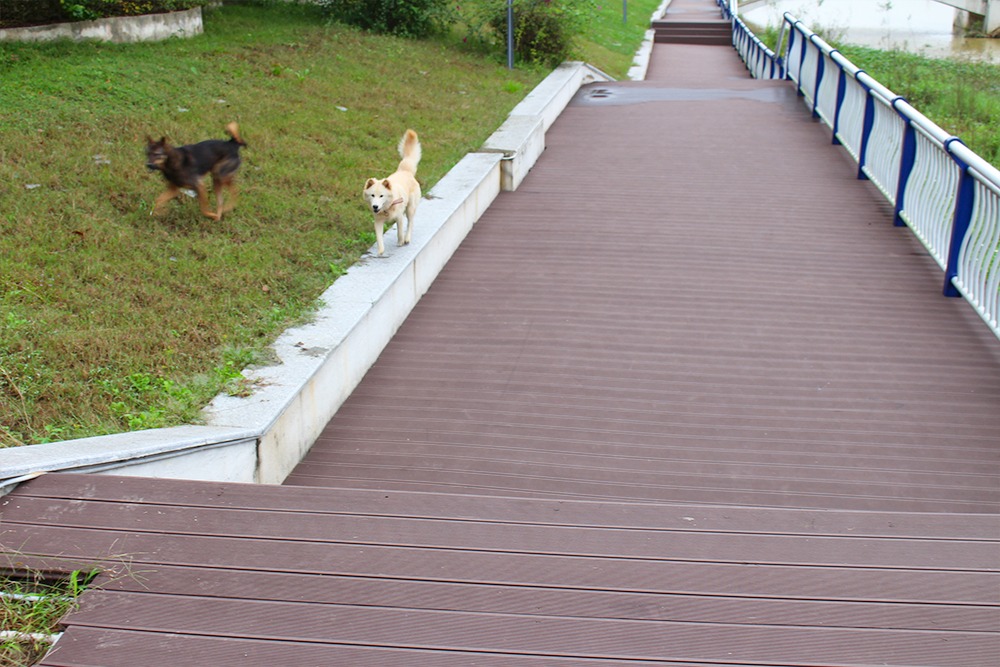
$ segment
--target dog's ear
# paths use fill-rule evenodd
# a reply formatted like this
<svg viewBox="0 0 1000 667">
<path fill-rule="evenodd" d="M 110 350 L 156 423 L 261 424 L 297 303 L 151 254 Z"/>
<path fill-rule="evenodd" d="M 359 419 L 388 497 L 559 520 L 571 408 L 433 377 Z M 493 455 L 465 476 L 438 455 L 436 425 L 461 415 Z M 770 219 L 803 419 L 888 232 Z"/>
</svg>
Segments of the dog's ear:
<svg viewBox="0 0 1000 667">
<path fill-rule="evenodd" d="M 365 190 L 373 186 L 372 185 L 376 182 L 374 178 L 369 178 L 365 186 Z"/>
<path fill-rule="evenodd" d="M 391 184 L 389 180 L 385 178 L 382 182 L 382 184 L 386 189 L 390 189 L 391 191 Z"/>
</svg>

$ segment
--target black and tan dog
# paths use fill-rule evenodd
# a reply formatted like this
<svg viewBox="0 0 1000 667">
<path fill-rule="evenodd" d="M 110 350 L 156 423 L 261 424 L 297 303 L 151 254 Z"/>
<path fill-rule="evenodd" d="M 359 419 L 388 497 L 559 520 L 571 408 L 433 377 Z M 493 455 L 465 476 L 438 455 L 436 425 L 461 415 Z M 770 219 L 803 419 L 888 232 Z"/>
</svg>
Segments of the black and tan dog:
<svg viewBox="0 0 1000 667">
<path fill-rule="evenodd" d="M 165 136 L 156 142 L 147 135 L 146 164 L 148 169 L 161 172 L 167 182 L 167 190 L 156 199 L 152 213 L 158 214 L 164 204 L 174 198 L 184 189 L 196 191 L 202 214 L 214 220 L 218 220 L 236 205 L 237 197 L 234 181 L 236 173 L 241 163 L 240 148 L 246 145 L 240 137 L 237 123 L 231 122 L 224 127 L 231 140 L 208 140 L 193 144 L 175 147 L 170 145 Z M 210 211 L 204 177 L 210 173 L 216 200 L 216 212 Z M 223 209 L 223 189 L 229 190 L 230 204 Z"/>
</svg>

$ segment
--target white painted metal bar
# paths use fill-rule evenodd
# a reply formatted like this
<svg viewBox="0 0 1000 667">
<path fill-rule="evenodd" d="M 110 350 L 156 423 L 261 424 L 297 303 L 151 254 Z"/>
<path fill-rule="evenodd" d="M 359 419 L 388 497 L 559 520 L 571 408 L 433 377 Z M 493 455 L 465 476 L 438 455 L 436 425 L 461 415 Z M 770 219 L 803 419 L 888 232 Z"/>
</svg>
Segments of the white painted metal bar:
<svg viewBox="0 0 1000 667">
<path fill-rule="evenodd" d="M 892 104 L 892 97 L 888 99 L 874 90 L 868 91 L 874 102 L 874 115 L 869 144 L 862 170 L 890 202 L 895 205 L 898 186 L 899 171 L 905 122 L 895 110 Z"/>
<path fill-rule="evenodd" d="M 897 98 L 895 109 L 910 124 L 914 133 L 914 152 L 912 164 L 906 183 L 902 202 L 896 202 L 900 217 L 921 241 L 931 255 L 944 270 L 947 265 L 948 253 L 956 207 L 961 168 L 945 149 L 951 135 L 931 121 L 905 101 Z"/>
<path fill-rule="evenodd" d="M 844 73 L 844 90 L 838 113 L 838 122 L 833 135 L 844 147 L 856 162 L 860 161 L 865 114 L 865 109 L 868 92 L 856 78 L 860 70 L 838 52 L 831 53 L 831 59 L 840 71 Z"/>
<path fill-rule="evenodd" d="M 815 103 L 815 94 L 817 82 L 818 68 L 820 61 L 821 52 L 811 40 L 814 33 L 807 36 L 803 33 L 799 33 L 804 37 L 804 55 L 800 70 L 799 91 L 802 95 L 807 106 L 812 110 Z"/>
<path fill-rule="evenodd" d="M 955 141 L 948 144 L 948 151 L 967 166 L 966 177 L 972 179 L 974 199 L 966 233 L 959 251 L 955 275 L 951 279 L 952 285 L 974 308 L 996 335 L 1000 336 L 1000 246 L 1000 172 L 960 142 Z"/>
<path fill-rule="evenodd" d="M 913 167 L 906 190 L 905 203 L 900 212 L 900 217 L 921 241 L 942 269 L 946 268 L 948 250 L 961 170 L 955 161 L 944 151 L 942 142 L 922 128 L 916 127 L 916 153 Z"/>
<path fill-rule="evenodd" d="M 815 113 L 832 129 L 836 126 L 838 110 L 838 88 L 841 72 L 831 55 L 832 49 L 821 50 L 820 56 L 823 63 L 823 75 L 817 91 Z"/>
</svg>

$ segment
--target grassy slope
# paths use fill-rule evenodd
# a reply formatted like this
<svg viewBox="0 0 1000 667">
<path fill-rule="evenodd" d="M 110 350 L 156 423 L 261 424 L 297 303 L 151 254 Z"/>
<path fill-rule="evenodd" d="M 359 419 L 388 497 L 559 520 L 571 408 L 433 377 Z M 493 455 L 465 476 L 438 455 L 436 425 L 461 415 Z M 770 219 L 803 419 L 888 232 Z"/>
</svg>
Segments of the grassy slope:
<svg viewBox="0 0 1000 667">
<path fill-rule="evenodd" d="M 447 43 L 379 37 L 324 23 L 311 7 L 227 7 L 207 12 L 203 37 L 139 45 L 73 44 L 0 44 L 0 447 L 196 421 L 199 409 L 263 351 L 281 330 L 308 315 L 320 293 L 373 242 L 370 219 L 359 202 L 363 179 L 390 171 L 396 164 L 395 144 L 406 126 L 419 130 L 425 147 L 419 176 L 426 190 L 467 152 L 475 150 L 547 71 L 505 68 L 503 55 L 472 54 Z M 200 217 L 193 201 L 174 203 L 162 219 L 149 217 L 152 200 L 164 189 L 160 177 L 143 169 L 144 136 L 165 134 L 181 144 L 221 136 L 224 123 L 236 119 L 248 144 L 240 177 L 241 205 L 219 224 Z M 582 43 L 580 56 L 618 77 L 626 73 L 658 0 L 632 0 L 629 27 L 621 26 L 621 5 L 602 7 L 595 37 Z"/>
</svg>

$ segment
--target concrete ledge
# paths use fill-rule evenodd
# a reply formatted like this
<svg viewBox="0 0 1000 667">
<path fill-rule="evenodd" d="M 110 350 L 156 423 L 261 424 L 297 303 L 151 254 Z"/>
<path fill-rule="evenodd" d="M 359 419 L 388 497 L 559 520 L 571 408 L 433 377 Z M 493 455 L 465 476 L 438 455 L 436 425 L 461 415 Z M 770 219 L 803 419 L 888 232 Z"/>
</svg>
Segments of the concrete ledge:
<svg viewBox="0 0 1000 667">
<path fill-rule="evenodd" d="M 280 483 L 301 459 L 326 424 L 352 392 L 480 216 L 499 193 L 499 155 L 468 154 L 431 191 L 418 207 L 413 242 L 407 246 L 395 246 L 395 233 L 386 233 L 386 256 L 377 258 L 374 248 L 322 295 L 323 306 L 312 323 L 286 331 L 273 346 L 280 364 L 248 371 L 243 374 L 261 387 L 249 398 L 217 397 L 206 410 L 209 425 L 250 429 L 263 434 L 260 441 L 258 483 Z"/>
<path fill-rule="evenodd" d="M 163 40 L 172 37 L 189 37 L 203 33 L 202 7 L 196 7 L 188 10 L 168 13 L 104 18 L 91 21 L 72 22 L 20 28 L 0 29 L 0 41 L 50 41 L 60 39 L 70 39 L 76 41 L 92 39 L 117 43 L 126 43 Z"/>
<path fill-rule="evenodd" d="M 0 495 L 7 493 L 23 476 L 28 478 L 45 471 L 102 472 L 113 470 L 114 474 L 146 476 L 154 469 L 158 476 L 221 481 L 249 481 L 255 478 L 257 433 L 243 429 L 225 428 L 192 425 L 94 437 L 0 450 L 0 469 L 3 477 Z M 163 464 L 166 459 L 177 460 L 184 455 L 194 457 L 185 461 L 180 475 L 174 475 L 176 463 Z M 211 465 L 221 458 L 225 459 L 225 466 Z"/>
<path fill-rule="evenodd" d="M 547 131 L 582 85 L 598 81 L 609 81 L 613 78 L 588 64 L 581 62 L 566 62 L 559 66 L 515 107 L 510 113 L 510 117 L 525 116 L 536 116 L 542 119 L 544 131 Z"/>
<path fill-rule="evenodd" d="M 627 75 L 629 80 L 637 81 L 645 79 L 648 69 L 649 58 L 650 58 L 655 37 L 655 31 L 649 29 L 645 34 L 644 40 L 639 52 L 634 59 L 632 67 L 629 70 Z"/>
<path fill-rule="evenodd" d="M 598 81 L 609 81 L 611 77 L 583 62 L 567 62 L 559 66 L 514 108 L 503 125 L 486 141 L 481 151 L 502 153 L 505 159 L 502 168 L 502 190 L 515 191 L 545 148 L 545 133 L 583 84 Z"/>
<path fill-rule="evenodd" d="M 627 74 L 627 78 L 634 81 L 645 80 L 647 74 L 649 61 L 655 39 L 655 31 L 651 29 L 646 31 L 643 42 L 633 59 L 633 63 Z M 655 9 L 650 18 L 650 23 L 659 20 L 663 18 L 672 0 L 663 0 L 663 2 Z"/>
<path fill-rule="evenodd" d="M 515 191 L 545 148 L 545 132 L 543 120 L 540 116 L 511 116 L 505 122 L 485 143 L 481 150 L 488 152 L 495 152 L 504 155 L 501 169 L 502 191 Z"/>
</svg>

